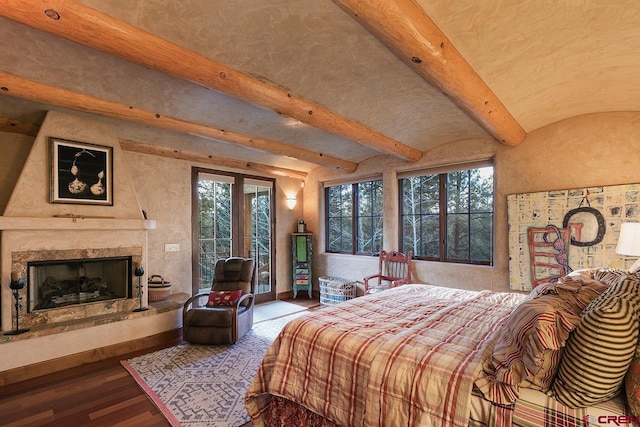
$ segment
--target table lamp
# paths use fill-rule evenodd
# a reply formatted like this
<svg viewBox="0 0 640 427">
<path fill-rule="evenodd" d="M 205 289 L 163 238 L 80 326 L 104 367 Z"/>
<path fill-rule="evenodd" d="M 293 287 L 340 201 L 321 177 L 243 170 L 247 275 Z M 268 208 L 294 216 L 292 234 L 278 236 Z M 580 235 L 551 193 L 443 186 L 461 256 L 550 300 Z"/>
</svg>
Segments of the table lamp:
<svg viewBox="0 0 640 427">
<path fill-rule="evenodd" d="M 625 222 L 627 223 L 622 223 L 618 242 L 615 252 L 622 255 L 640 257 L 640 223 L 634 222 Z M 630 274 L 635 274 L 640 268 L 640 258 L 629 268 L 628 273 Z"/>
</svg>

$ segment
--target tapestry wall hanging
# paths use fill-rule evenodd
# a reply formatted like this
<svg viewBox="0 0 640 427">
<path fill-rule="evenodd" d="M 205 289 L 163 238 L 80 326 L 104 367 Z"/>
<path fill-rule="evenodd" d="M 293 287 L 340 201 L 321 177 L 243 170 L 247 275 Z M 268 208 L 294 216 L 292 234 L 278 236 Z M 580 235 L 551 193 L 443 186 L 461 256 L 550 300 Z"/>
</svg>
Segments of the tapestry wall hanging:
<svg viewBox="0 0 640 427">
<path fill-rule="evenodd" d="M 507 195 L 510 289 L 521 291 L 529 291 L 542 282 L 556 280 L 574 270 L 602 267 L 622 268 L 636 260 L 615 253 L 621 222 L 640 221 L 640 184 L 621 185 L 572 189 Z"/>
</svg>

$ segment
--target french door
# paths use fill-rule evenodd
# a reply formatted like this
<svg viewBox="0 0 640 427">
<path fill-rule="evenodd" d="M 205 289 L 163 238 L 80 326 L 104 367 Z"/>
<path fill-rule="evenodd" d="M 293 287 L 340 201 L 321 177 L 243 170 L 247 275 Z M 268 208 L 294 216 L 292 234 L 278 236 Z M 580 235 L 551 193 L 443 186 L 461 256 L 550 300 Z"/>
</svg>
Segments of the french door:
<svg viewBox="0 0 640 427">
<path fill-rule="evenodd" d="M 261 302 L 275 299 L 275 274 L 272 254 L 273 250 L 274 210 L 273 196 L 274 180 L 245 175 L 193 168 L 193 261 L 194 293 L 210 288 L 214 275 L 214 267 L 217 260 L 235 255 L 256 260 L 257 270 L 256 302 Z"/>
</svg>

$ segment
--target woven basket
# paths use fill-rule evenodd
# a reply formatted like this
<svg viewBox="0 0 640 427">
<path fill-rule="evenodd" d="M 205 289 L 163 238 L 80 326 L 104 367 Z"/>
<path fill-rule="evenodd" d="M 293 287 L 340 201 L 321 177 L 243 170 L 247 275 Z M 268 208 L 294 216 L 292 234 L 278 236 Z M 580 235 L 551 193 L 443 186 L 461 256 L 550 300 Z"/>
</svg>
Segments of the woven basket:
<svg viewBox="0 0 640 427">
<path fill-rule="evenodd" d="M 149 302 L 155 302 L 162 301 L 166 299 L 170 296 L 171 292 L 171 282 L 165 281 L 163 277 L 159 275 L 152 275 L 148 281 L 148 298 Z"/>
</svg>

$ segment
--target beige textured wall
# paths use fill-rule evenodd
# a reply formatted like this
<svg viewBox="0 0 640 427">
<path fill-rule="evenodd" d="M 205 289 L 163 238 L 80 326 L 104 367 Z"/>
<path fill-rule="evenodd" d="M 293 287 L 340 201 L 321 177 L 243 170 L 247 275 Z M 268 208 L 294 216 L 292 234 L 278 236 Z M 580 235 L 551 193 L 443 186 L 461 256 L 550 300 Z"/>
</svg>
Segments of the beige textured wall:
<svg viewBox="0 0 640 427">
<path fill-rule="evenodd" d="M 640 182 L 640 158 L 637 153 L 640 146 L 640 113 L 600 113 L 571 118 L 532 132 L 519 147 L 506 147 L 492 140 L 465 140 L 444 144 L 425 153 L 419 163 L 410 164 L 394 161 L 382 156 L 361 164 L 353 176 L 371 176 L 377 173 L 382 174 L 385 180 L 385 248 L 397 250 L 398 232 L 395 220 L 397 212 L 397 192 L 395 181 L 395 172 L 437 165 L 494 157 L 496 194 L 495 211 L 495 261 L 493 266 L 469 266 L 436 262 L 418 261 L 414 263 L 414 278 L 417 282 L 472 289 L 491 289 L 497 291 L 508 291 L 508 258 L 506 196 L 510 194 L 557 189 Z M 318 274 L 343 277 L 356 280 L 377 270 L 376 258 L 330 254 L 324 253 L 323 204 L 322 181 L 336 179 L 335 174 L 317 170 L 309 177 L 305 195 L 305 214 L 312 227 L 319 230 L 315 251 L 317 260 Z"/>
<path fill-rule="evenodd" d="M 195 164 L 190 162 L 131 152 L 125 152 L 126 160 L 130 167 L 133 182 L 142 209 L 146 211 L 149 219 L 157 220 L 157 228 L 148 233 L 148 273 L 161 275 L 174 284 L 172 292 L 180 292 L 191 293 L 192 272 L 191 259 L 192 255 L 191 244 L 191 167 L 196 166 L 213 170 L 218 170 L 215 165 Z M 277 293 L 285 292 L 292 289 L 290 266 L 289 233 L 294 232 L 295 224 L 302 213 L 302 194 L 300 180 L 283 177 L 277 177 L 275 193 L 276 207 L 276 247 L 275 264 Z M 292 212 L 286 206 L 286 197 L 289 193 L 298 196 L 298 203 Z M 180 252 L 165 252 L 163 246 L 168 243 L 180 243 Z"/>
</svg>

